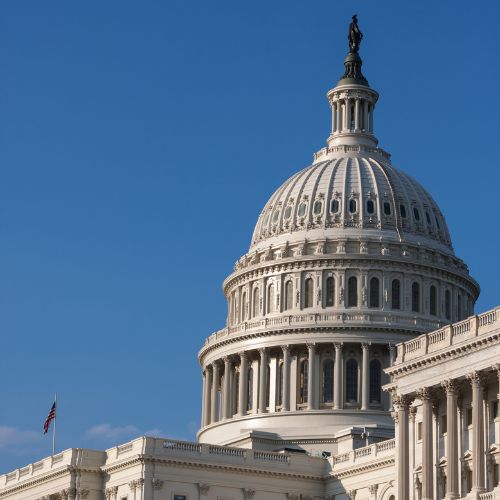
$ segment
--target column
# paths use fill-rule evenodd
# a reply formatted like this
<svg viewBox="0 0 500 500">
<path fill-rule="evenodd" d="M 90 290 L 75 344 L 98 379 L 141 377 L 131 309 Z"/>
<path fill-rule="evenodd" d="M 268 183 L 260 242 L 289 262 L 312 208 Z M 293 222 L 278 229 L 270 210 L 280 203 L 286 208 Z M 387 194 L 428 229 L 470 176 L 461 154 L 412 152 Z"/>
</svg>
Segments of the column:
<svg viewBox="0 0 500 500">
<path fill-rule="evenodd" d="M 362 387 L 361 385 L 362 393 L 362 404 L 361 409 L 365 410 L 369 409 L 369 386 L 370 382 L 369 375 L 369 367 L 370 347 L 370 343 L 362 343 Z"/>
<path fill-rule="evenodd" d="M 282 392 L 282 411 L 290 411 L 290 366 L 291 362 L 290 355 L 290 345 L 282 345 L 283 357 L 283 369 Z"/>
<path fill-rule="evenodd" d="M 267 372 L 267 355 L 265 347 L 258 350 L 260 354 L 259 379 L 259 383 L 258 406 L 258 413 L 266 413 L 266 404 Z"/>
<path fill-rule="evenodd" d="M 358 132 L 360 128 L 359 117 L 360 119 L 360 100 L 361 99 L 357 98 L 355 100 L 355 115 L 354 119 L 355 123 L 355 131 Z"/>
<path fill-rule="evenodd" d="M 422 427 L 422 500 L 433 500 L 433 419 L 431 391 L 427 388 L 423 388 L 417 394 L 418 398 L 422 401 L 423 416 Z"/>
<path fill-rule="evenodd" d="M 212 364 L 212 369 L 213 375 L 212 379 L 211 410 L 211 423 L 216 423 L 219 419 L 218 395 L 219 377 L 219 365 L 217 361 Z"/>
<path fill-rule="evenodd" d="M 373 120 L 374 110 L 374 106 L 372 103 L 370 106 L 369 124 L 369 130 L 372 134 L 373 132 Z"/>
<path fill-rule="evenodd" d="M 344 100 L 344 125 L 343 127 L 344 131 L 349 130 L 350 113 L 349 100 L 350 99 L 346 98 Z"/>
<path fill-rule="evenodd" d="M 366 132 L 368 129 L 368 101 L 365 99 L 363 102 L 364 109 L 363 118 L 363 122 L 362 127 Z"/>
<path fill-rule="evenodd" d="M 337 132 L 341 132 L 342 130 L 342 115 L 341 111 L 342 109 L 342 105 L 340 101 L 337 101 L 336 104 L 336 130 Z"/>
<path fill-rule="evenodd" d="M 343 405 L 342 403 L 343 399 L 342 390 L 343 385 L 342 381 L 343 365 L 343 343 L 334 343 L 335 350 L 334 371 L 334 409 L 341 409 Z"/>
<path fill-rule="evenodd" d="M 231 395 L 230 392 L 231 384 L 230 386 L 231 366 L 231 361 L 229 357 L 224 357 L 224 369 L 223 392 L 223 412 L 222 418 L 226 419 L 230 418 Z"/>
<path fill-rule="evenodd" d="M 405 500 L 409 499 L 410 483 L 409 458 L 409 427 L 408 416 L 410 399 L 406 396 L 393 395 L 393 400 L 397 409 L 396 415 L 397 429 L 396 439 L 397 439 L 396 447 L 397 457 L 397 498 L 400 500 Z"/>
<path fill-rule="evenodd" d="M 455 499 L 459 498 L 458 463 L 458 458 L 459 454 L 458 447 L 458 424 L 457 419 L 458 403 L 458 393 L 456 381 L 452 380 L 442 381 L 442 385 L 446 392 L 447 404 L 447 427 L 446 450 L 447 469 L 446 494 L 446 499 Z"/>
<path fill-rule="evenodd" d="M 474 372 L 468 375 L 472 388 L 472 425 L 473 429 L 472 458 L 473 467 L 472 476 L 472 488 L 471 492 L 476 495 L 485 491 L 485 483 L 484 479 L 485 475 L 484 437 L 483 406 L 484 392 L 483 381 L 480 372 Z"/>
<path fill-rule="evenodd" d="M 240 372 L 239 383 L 238 406 L 238 413 L 241 417 L 246 414 L 248 401 L 247 400 L 248 392 L 247 394 L 248 378 L 248 360 L 247 356 L 245 352 L 242 352 L 239 354 L 240 358 Z"/>
<path fill-rule="evenodd" d="M 212 372 L 210 367 L 205 367 L 205 399 L 203 415 L 203 426 L 208 426 L 211 422 L 211 404 L 212 382 Z"/>
<path fill-rule="evenodd" d="M 315 385 L 316 357 L 316 344 L 307 344 L 308 352 L 308 392 L 307 409 L 312 410 L 317 408 L 315 398 Z"/>
<path fill-rule="evenodd" d="M 331 133 L 333 134 L 335 131 L 336 125 L 335 120 L 336 122 L 336 104 L 334 103 L 333 102 L 331 106 L 332 114 L 332 120 Z"/>
</svg>

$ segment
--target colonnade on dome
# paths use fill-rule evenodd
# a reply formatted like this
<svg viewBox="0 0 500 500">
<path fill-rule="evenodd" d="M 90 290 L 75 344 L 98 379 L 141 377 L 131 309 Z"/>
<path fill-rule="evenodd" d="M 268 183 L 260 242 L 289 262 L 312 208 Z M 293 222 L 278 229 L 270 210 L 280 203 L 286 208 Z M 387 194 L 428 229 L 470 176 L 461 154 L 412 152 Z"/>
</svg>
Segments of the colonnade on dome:
<svg viewBox="0 0 500 500">
<path fill-rule="evenodd" d="M 339 342 L 331 343 L 316 343 L 312 341 L 306 344 L 286 344 L 279 346 L 246 351 L 214 361 L 204 367 L 203 378 L 202 427 L 226 420 L 264 413 L 352 409 L 386 411 L 390 409 L 390 399 L 381 389 L 382 382 L 388 381 L 382 370 L 389 366 L 394 353 L 394 346 L 380 344 Z"/>
</svg>

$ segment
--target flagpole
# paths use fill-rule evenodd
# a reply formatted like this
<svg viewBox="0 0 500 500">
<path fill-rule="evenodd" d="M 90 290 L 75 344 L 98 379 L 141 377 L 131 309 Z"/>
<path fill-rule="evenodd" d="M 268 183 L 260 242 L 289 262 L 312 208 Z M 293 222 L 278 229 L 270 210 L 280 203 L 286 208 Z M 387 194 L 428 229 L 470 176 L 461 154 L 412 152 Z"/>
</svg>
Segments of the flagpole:
<svg viewBox="0 0 500 500">
<path fill-rule="evenodd" d="M 54 397 L 55 409 L 54 420 L 53 431 L 52 450 L 52 456 L 56 455 L 55 454 L 56 438 L 56 432 L 57 412 L 57 394 L 56 392 Z"/>
</svg>

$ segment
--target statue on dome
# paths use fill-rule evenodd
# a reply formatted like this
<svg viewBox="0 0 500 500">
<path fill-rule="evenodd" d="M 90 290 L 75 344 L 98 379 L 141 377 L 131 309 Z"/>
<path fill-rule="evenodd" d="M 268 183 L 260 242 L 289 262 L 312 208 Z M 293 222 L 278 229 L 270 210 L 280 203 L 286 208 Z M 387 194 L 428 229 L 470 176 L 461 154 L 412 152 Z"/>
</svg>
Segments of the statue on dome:
<svg viewBox="0 0 500 500">
<path fill-rule="evenodd" d="M 351 24 L 350 22 L 348 37 L 350 52 L 353 53 L 358 53 L 359 48 L 363 35 L 358 26 L 357 15 L 353 15 Z"/>
</svg>

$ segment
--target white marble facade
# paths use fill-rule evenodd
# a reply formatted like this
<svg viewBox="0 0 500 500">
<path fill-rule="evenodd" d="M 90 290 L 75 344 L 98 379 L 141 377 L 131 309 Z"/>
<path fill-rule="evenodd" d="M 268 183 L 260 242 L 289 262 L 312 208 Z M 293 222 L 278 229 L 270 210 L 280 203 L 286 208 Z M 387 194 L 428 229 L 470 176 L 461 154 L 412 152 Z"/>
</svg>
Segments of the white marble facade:
<svg viewBox="0 0 500 500">
<path fill-rule="evenodd" d="M 350 52 L 345 62 L 346 74 L 327 95 L 332 114 L 331 129 L 326 146 L 314 155 L 313 164 L 293 175 L 274 192 L 258 218 L 248 253 L 239 258 L 223 286 L 228 305 L 226 326 L 206 339 L 198 355 L 203 379 L 200 428 L 197 443 L 144 437 L 105 451 L 71 449 L 0 476 L 0 499 L 179 500 L 301 499 L 412 500 L 446 498 L 500 499 L 500 421 L 498 409 L 500 361 L 500 308 L 475 317 L 473 307 L 480 291 L 465 263 L 455 255 L 446 222 L 436 202 L 419 183 L 391 164 L 390 155 L 377 146 L 374 114 L 379 96 L 361 75 L 361 59 Z"/>
</svg>

